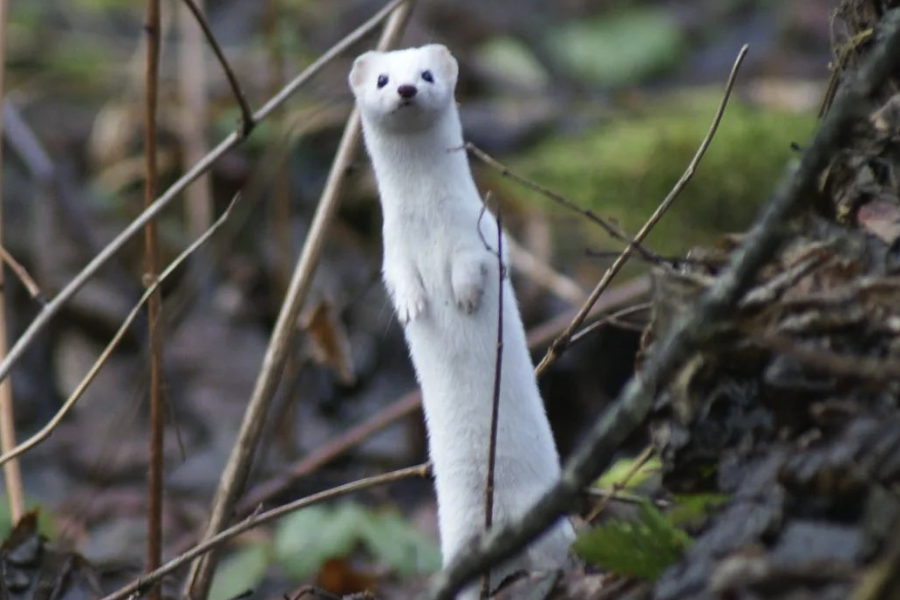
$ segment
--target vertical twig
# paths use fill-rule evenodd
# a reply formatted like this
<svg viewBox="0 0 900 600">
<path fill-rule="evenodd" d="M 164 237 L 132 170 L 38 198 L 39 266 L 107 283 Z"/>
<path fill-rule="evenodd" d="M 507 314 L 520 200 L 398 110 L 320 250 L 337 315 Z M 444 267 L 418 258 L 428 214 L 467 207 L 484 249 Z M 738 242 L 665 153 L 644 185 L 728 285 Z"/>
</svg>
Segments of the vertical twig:
<svg viewBox="0 0 900 600">
<path fill-rule="evenodd" d="M 163 471 L 164 399 L 162 395 L 161 358 L 162 351 L 161 294 L 158 290 L 148 298 L 148 314 L 150 369 L 150 428 L 148 478 L 146 572 L 151 572 L 157 569 L 161 563 L 161 536 Z M 144 188 L 144 208 L 151 206 L 157 196 L 156 121 L 160 43 L 160 0 L 147 0 L 145 26 L 146 48 L 144 126 L 145 181 Z M 156 221 L 149 221 L 144 229 L 145 249 L 145 285 L 152 285 L 158 273 L 159 257 Z M 151 591 L 149 600 L 160 600 L 161 595 L 158 588 Z"/>
<path fill-rule="evenodd" d="M 624 250 L 607 270 L 579 312 L 566 329 L 551 345 L 536 369 L 536 373 L 539 377 L 547 367 L 567 348 L 574 333 L 581 325 L 595 303 L 611 282 L 614 277 L 629 259 L 636 247 L 642 242 L 692 178 L 695 171 L 714 137 L 724 113 L 740 67 L 748 50 L 748 45 L 744 44 L 735 60 L 722 98 L 706 135 L 684 173 L 670 192 Z"/>
<path fill-rule="evenodd" d="M 494 487 L 497 437 L 498 429 L 502 369 L 503 341 L 503 333 L 504 283 L 505 267 L 503 263 L 502 215 L 500 205 L 498 201 L 496 218 L 497 224 L 497 247 L 496 251 L 498 267 L 498 301 L 497 334 L 495 368 L 492 397 L 492 408 L 489 441 L 486 484 L 485 489 L 485 510 L 484 519 L 486 532 L 492 528 L 493 522 Z M 481 590 L 481 598 L 486 599 L 490 592 L 490 570 L 486 570 L 483 576 Z"/>
<path fill-rule="evenodd" d="M 185 167 L 197 163 L 208 151 L 206 136 L 207 115 L 206 70 L 203 51 L 203 32 L 195 24 L 194 9 L 202 17 L 205 0 L 197 0 L 196 4 L 184 2 L 177 9 L 177 19 L 181 40 L 178 52 L 178 72 L 181 103 L 179 114 L 180 132 Z M 197 237 L 209 228 L 213 218 L 213 211 L 209 175 L 205 174 L 186 190 L 185 218 L 190 237 Z"/>
<path fill-rule="evenodd" d="M 14 411 L 11 382 L 8 378 L 0 382 L 0 453 L 5 453 L 16 446 Z M 11 523 L 16 524 L 24 512 L 24 496 L 19 463 L 16 459 L 3 465 Z M 0 0 L 0 102 L 3 97 L 3 77 L 5 69 L 6 22 L 7 0 Z M 4 284 L 3 267 L 0 263 L 0 357 L 5 358 L 7 350 L 7 341 Z M 2 195 L 0 195 L 0 244 L 2 244 Z M 0 172 L 2 172 L 2 154 L 0 154 Z M 0 133 L 2 133 L 2 118 L 0 118 Z"/>
<path fill-rule="evenodd" d="M 296 332 L 296 323 L 305 300 L 331 222 L 337 211 L 341 191 L 348 165 L 357 152 L 360 138 L 360 122 L 358 110 L 354 109 L 348 120 L 327 181 L 303 248 L 295 268 L 288 291 L 277 320 L 232 452 L 226 465 L 214 497 L 204 538 L 210 538 L 223 529 L 232 515 L 237 498 L 243 492 L 253 455 L 257 447 L 270 402 L 280 382 L 282 371 Z M 206 600 L 218 557 L 217 552 L 213 551 L 193 564 L 184 593 L 191 600 Z M 377 45 L 381 51 L 394 45 L 403 31 L 415 0 L 408 0 L 395 8 Z"/>
</svg>

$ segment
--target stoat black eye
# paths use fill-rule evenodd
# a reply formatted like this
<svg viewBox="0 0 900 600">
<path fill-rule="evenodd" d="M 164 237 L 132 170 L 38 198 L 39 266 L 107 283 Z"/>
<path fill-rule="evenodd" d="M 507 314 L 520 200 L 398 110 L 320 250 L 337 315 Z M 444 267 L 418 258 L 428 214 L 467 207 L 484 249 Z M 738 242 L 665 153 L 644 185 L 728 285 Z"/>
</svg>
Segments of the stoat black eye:
<svg viewBox="0 0 900 600">
<path fill-rule="evenodd" d="M 379 89 L 384 87 L 388 82 L 389 80 L 387 75 L 382 74 L 378 76 L 377 82 L 377 86 Z"/>
<path fill-rule="evenodd" d="M 421 75 L 422 79 L 426 81 L 426 82 L 433 83 L 434 79 L 431 71 L 429 70 L 424 70 Z"/>
</svg>

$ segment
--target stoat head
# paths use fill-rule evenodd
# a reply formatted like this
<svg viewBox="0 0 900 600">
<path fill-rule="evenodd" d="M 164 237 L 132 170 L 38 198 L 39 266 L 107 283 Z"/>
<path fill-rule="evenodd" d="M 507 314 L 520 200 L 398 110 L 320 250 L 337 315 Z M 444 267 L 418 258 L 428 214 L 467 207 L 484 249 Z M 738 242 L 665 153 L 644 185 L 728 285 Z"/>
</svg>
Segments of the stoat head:
<svg viewBox="0 0 900 600">
<path fill-rule="evenodd" d="M 443 112 L 454 105 L 454 92 L 458 71 L 457 62 L 445 46 L 433 44 L 420 47 L 388 52 L 367 52 L 356 59 L 349 76 L 349 83 L 364 119 L 370 123 L 397 132 L 423 130 L 435 124 Z"/>
</svg>

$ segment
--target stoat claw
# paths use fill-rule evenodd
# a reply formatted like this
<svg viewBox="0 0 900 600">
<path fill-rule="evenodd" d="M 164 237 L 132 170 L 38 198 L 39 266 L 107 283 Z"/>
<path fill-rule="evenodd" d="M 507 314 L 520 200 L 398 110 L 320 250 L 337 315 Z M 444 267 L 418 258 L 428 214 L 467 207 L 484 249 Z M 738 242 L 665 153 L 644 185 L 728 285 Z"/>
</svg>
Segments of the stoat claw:
<svg viewBox="0 0 900 600">
<path fill-rule="evenodd" d="M 401 296 L 396 296 L 394 300 L 398 319 L 403 326 L 415 320 L 424 313 L 426 306 L 424 295 L 414 293 Z"/>
</svg>

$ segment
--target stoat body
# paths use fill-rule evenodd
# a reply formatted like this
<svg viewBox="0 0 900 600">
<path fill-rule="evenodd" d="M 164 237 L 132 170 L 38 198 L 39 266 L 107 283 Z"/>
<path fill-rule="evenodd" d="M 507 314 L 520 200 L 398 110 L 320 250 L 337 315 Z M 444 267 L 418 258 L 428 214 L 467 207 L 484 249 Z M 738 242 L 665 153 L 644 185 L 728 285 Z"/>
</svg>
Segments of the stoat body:
<svg viewBox="0 0 900 600">
<path fill-rule="evenodd" d="M 441 548 L 445 563 L 453 559 L 484 526 L 484 501 L 497 341 L 498 292 L 497 221 L 484 207 L 468 166 L 454 92 L 459 67 L 445 46 L 431 45 L 386 53 L 370 52 L 357 58 L 349 78 L 362 119 L 365 141 L 376 174 L 383 212 L 384 259 L 383 278 L 404 331 L 421 388 L 436 484 Z M 559 458 L 537 385 L 512 285 L 507 278 L 503 282 L 503 345 L 493 518 L 495 526 L 523 513 L 560 477 Z M 491 573 L 493 586 L 512 571 L 556 568 L 564 563 L 574 534 L 568 521 L 560 521 L 521 555 Z"/>
</svg>

